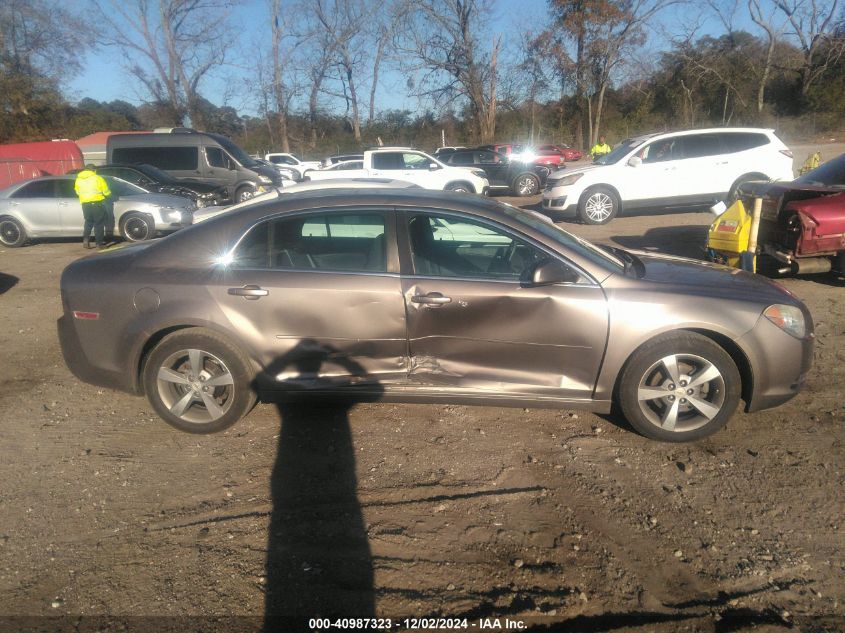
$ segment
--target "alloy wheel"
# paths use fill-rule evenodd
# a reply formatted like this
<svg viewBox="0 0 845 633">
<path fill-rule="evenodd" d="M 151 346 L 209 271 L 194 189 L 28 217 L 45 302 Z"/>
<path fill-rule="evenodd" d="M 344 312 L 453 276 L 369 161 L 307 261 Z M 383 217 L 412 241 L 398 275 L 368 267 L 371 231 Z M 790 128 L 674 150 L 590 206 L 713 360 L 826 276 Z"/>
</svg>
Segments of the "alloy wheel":
<svg viewBox="0 0 845 633">
<path fill-rule="evenodd" d="M 146 240 L 149 236 L 149 227 L 147 222 L 142 218 L 136 216 L 127 219 L 124 225 L 124 232 L 127 238 L 131 241 L 141 241 Z"/>
<path fill-rule="evenodd" d="M 0 240 L 5 244 L 15 244 L 21 237 L 20 229 L 15 222 L 8 220 L 0 222 Z"/>
<path fill-rule="evenodd" d="M 156 384 L 160 399 L 173 415 L 187 422 L 196 423 L 209 423 L 219 419 L 231 408 L 235 394 L 234 378 L 224 362 L 216 356 L 200 349 L 182 349 L 168 356 L 158 369 Z"/>
<path fill-rule="evenodd" d="M 603 192 L 594 192 L 587 200 L 585 206 L 585 212 L 589 219 L 596 223 L 602 223 L 612 215 L 614 202 L 610 196 Z"/>
<path fill-rule="evenodd" d="M 637 388 L 637 398 L 641 412 L 651 424 L 670 432 L 683 432 L 695 430 L 709 423 L 721 410 L 725 401 L 725 380 L 718 368 L 705 358 L 691 354 L 673 354 L 664 357 L 650 366 L 644 373 Z"/>
</svg>

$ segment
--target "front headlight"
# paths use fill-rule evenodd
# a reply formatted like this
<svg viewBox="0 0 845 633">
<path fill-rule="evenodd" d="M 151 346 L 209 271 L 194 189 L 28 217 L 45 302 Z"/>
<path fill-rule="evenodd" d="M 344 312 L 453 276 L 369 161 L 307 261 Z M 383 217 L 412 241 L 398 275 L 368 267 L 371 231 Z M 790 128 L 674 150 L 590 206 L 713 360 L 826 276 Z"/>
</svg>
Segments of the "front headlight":
<svg viewBox="0 0 845 633">
<path fill-rule="evenodd" d="M 480 169 L 471 169 L 471 172 L 477 177 L 482 179 L 486 179 L 488 177 L 487 176 L 486 172 Z"/>
<path fill-rule="evenodd" d="M 781 329 L 793 336 L 800 339 L 804 338 L 806 333 L 806 329 L 804 317 L 802 311 L 798 308 L 794 306 L 781 304 L 775 304 L 767 308 L 763 313 L 767 319 Z"/>
<path fill-rule="evenodd" d="M 576 173 L 574 174 L 568 175 L 554 181 L 552 186 L 568 186 L 573 184 L 579 180 L 584 174 L 582 173 Z"/>
<path fill-rule="evenodd" d="M 266 184 L 272 184 L 272 179 L 262 174 L 263 175 L 259 175 L 259 182 Z"/>
</svg>

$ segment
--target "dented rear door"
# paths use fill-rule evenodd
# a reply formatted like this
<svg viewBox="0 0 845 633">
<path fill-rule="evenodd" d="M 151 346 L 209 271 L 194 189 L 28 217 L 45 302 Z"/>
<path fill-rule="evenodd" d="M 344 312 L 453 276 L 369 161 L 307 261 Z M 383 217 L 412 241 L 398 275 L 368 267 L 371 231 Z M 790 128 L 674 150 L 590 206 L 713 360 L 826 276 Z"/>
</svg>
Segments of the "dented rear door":
<svg viewBox="0 0 845 633">
<path fill-rule="evenodd" d="M 409 212 L 404 219 L 404 237 L 400 242 L 409 252 L 410 271 L 401 277 L 407 315 L 410 359 L 409 374 L 412 384 L 444 387 L 507 396 L 530 395 L 581 400 L 591 398 L 605 348 L 608 329 L 608 314 L 604 291 L 584 274 L 578 282 L 529 288 L 520 278 L 550 252 L 503 227 L 441 212 Z"/>
</svg>

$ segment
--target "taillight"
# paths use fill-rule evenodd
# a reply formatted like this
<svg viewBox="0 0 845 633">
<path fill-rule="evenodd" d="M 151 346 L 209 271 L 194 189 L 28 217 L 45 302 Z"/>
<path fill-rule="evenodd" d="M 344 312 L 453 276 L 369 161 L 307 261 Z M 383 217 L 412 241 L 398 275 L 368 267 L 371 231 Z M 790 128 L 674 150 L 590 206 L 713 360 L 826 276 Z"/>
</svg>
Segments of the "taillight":
<svg viewBox="0 0 845 633">
<path fill-rule="evenodd" d="M 779 150 L 781 154 L 782 154 L 790 158 L 790 159 L 793 158 L 793 153 L 791 150 L 787 149 L 782 149 L 784 150 Z"/>
<path fill-rule="evenodd" d="M 78 319 L 87 320 L 98 320 L 101 314 L 94 312 L 78 311 L 74 311 L 73 314 L 74 318 Z"/>
</svg>

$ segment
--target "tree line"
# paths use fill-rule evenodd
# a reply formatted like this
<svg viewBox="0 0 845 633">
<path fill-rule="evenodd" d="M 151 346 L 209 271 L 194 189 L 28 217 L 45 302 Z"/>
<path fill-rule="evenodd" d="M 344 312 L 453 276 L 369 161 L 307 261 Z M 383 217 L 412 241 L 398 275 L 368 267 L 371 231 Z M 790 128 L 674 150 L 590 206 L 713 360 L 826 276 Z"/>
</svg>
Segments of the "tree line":
<svg viewBox="0 0 845 633">
<path fill-rule="evenodd" d="M 518 4 L 491 0 L 269 0 L 249 6 L 266 18 L 250 41 L 238 17 L 246 4 L 233 0 L 95 0 L 86 7 L 86 19 L 52 0 L 5 0 L 0 9 L 0 142 L 80 137 L 92 132 L 186 125 L 227 134 L 252 152 L 270 149 L 311 154 L 357 149 L 380 142 L 436 147 L 444 133 L 449 144 L 473 144 L 503 140 L 564 142 L 587 148 L 602 134 L 618 139 L 639 132 L 712 125 L 767 125 L 797 136 L 838 130 L 845 110 L 845 0 L 685 0 L 548 0 L 548 12 L 521 18 L 535 30 L 525 30 L 508 17 Z M 70 104 L 64 96 L 67 79 L 81 70 L 85 53 L 92 48 L 122 65 L 144 103 L 102 102 L 89 98 Z M 386 93 L 399 91 L 418 105 L 413 111 L 379 106 Z M 90 42 L 90 23 L 99 24 L 95 40 Z"/>
</svg>

